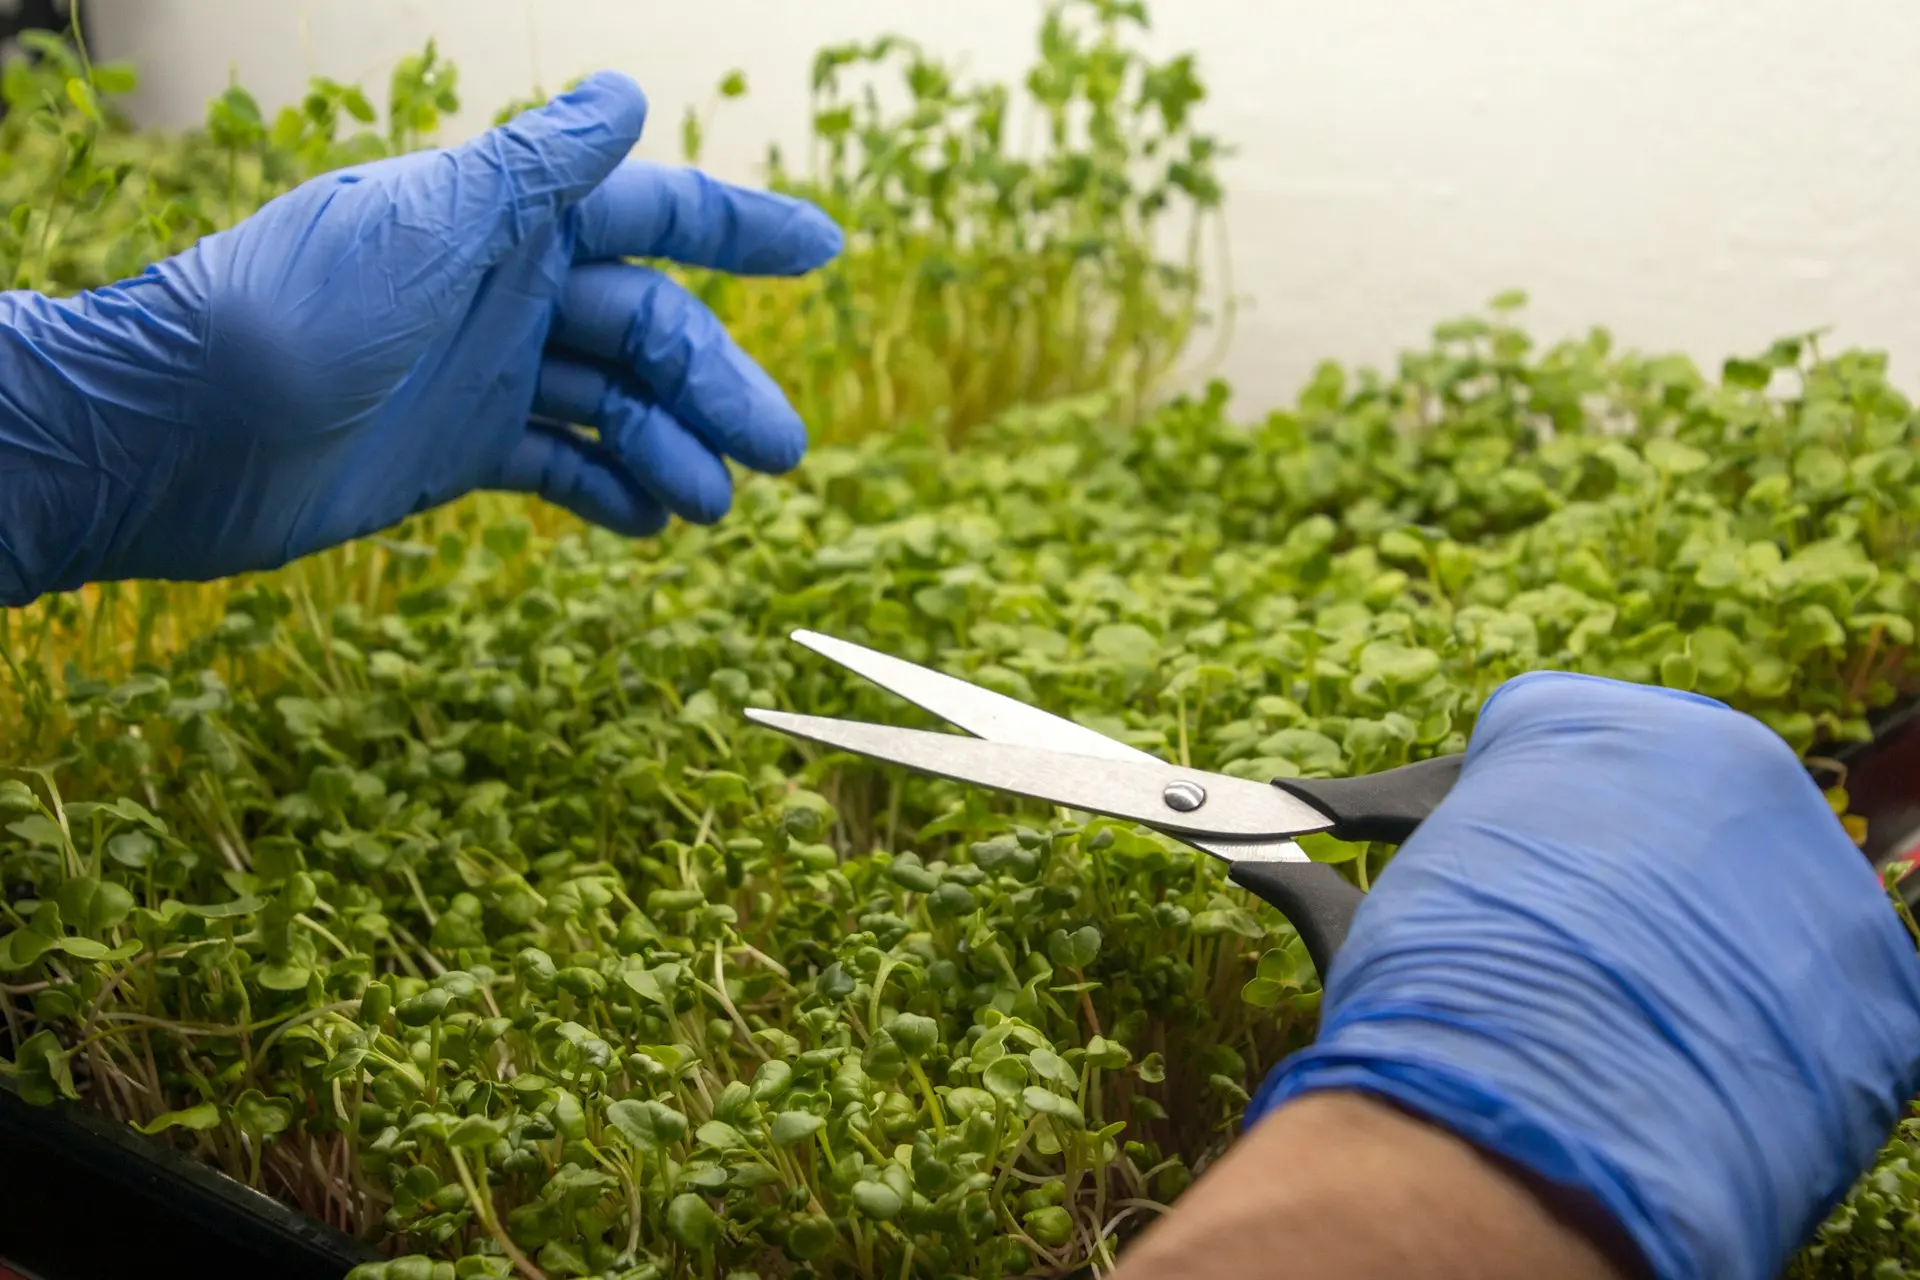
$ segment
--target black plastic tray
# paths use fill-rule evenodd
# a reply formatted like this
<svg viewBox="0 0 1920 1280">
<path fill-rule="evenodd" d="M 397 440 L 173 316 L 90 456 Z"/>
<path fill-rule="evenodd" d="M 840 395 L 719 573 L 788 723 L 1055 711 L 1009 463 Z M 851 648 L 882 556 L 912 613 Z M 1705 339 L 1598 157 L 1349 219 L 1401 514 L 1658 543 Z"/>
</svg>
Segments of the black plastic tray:
<svg viewBox="0 0 1920 1280">
<path fill-rule="evenodd" d="M 0 1271 L 10 1268 L 27 1280 L 113 1280 L 169 1276 L 271 1280 L 339 1280 L 355 1265 L 378 1258 L 375 1250 L 216 1171 L 187 1154 L 90 1109 L 65 1102 L 44 1108 L 25 1103 L 5 1080 L 0 1080 Z"/>
<path fill-rule="evenodd" d="M 1833 760 L 1844 768 L 1851 809 L 1868 821 L 1865 853 L 1876 866 L 1920 855 L 1920 697 L 1899 704 L 1874 718 L 1873 740 L 1830 750 L 1815 749 L 1809 756 Z M 1912 871 L 1900 880 L 1901 896 L 1912 906 L 1920 906 L 1920 871 Z M 1839 780 L 1837 776 L 1816 768 L 1815 774 L 1825 786 Z"/>
</svg>

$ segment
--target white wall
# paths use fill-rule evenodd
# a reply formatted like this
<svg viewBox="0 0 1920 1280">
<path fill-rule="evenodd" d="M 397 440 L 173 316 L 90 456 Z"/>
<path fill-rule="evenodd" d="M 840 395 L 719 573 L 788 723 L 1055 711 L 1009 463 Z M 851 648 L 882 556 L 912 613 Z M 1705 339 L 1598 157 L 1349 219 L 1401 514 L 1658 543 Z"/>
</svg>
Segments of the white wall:
<svg viewBox="0 0 1920 1280">
<path fill-rule="evenodd" d="M 1533 293 L 1532 323 L 1549 336 L 1604 322 L 1633 347 L 1685 350 L 1710 363 L 1788 332 L 1833 324 L 1837 341 L 1891 350 L 1903 383 L 1920 363 L 1920 10 L 1909 0 L 1300 0 L 1156 0 L 1157 42 L 1198 51 L 1215 96 L 1206 119 L 1240 149 L 1227 171 L 1236 287 L 1249 298 L 1227 369 L 1249 411 L 1288 399 L 1318 358 L 1377 363 L 1424 337 L 1429 326 L 1513 285 Z M 468 132 L 507 99 L 602 65 L 638 76 L 654 101 L 654 148 L 673 155 L 681 112 L 735 65 L 749 72 L 752 96 L 726 113 L 709 145 L 713 169 L 750 179 L 768 141 L 801 142 L 809 59 L 821 43 L 896 29 L 997 77 L 1026 67 L 1039 0 L 214 0 L 89 0 L 101 54 L 138 58 L 146 77 L 139 108 L 154 122 L 190 121 L 232 71 L 271 104 L 287 99 L 315 72 L 380 84 L 395 57 L 435 34 L 462 70 Z"/>
</svg>

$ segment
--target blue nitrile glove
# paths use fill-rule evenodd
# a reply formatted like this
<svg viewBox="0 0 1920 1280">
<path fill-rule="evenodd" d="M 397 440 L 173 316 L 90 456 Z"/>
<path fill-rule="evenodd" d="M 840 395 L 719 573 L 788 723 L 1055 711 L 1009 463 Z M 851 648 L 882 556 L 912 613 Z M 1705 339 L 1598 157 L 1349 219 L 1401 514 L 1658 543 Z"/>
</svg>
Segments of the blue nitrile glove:
<svg viewBox="0 0 1920 1280">
<path fill-rule="evenodd" d="M 619 260 L 643 256 L 755 275 L 802 274 L 837 255 L 842 235 L 820 209 L 791 199 L 727 186 L 698 173 L 629 161 L 647 112 L 643 94 L 627 77 L 608 72 L 458 149 L 422 152 L 319 177 L 135 279 L 61 301 L 22 291 L 0 295 L 0 604 L 91 582 L 139 577 L 205 579 L 279 565 L 484 487 L 536 493 L 604 526 L 636 537 L 661 529 L 669 511 L 700 522 L 719 518 L 732 500 L 726 457 L 768 473 L 794 467 L 807 445 L 804 427 L 775 384 L 732 343 L 712 314 L 659 271 Z M 560 424 L 594 427 L 598 441 Z"/>
<path fill-rule="evenodd" d="M 1791 749 L 1757 722 L 1704 698 L 1581 676 L 1539 673 L 1509 682 L 1485 706 L 1455 790 L 1398 853 L 1360 909 L 1329 977 L 1318 1042 L 1277 1067 L 1250 1107 L 1249 1124 L 1284 1101 L 1314 1090 L 1357 1090 L 1384 1097 L 1606 1210 L 1660 1276 L 1760 1280 L 1776 1273 L 1874 1156 L 1920 1082 L 1920 958 L 1867 861 L 1851 843 Z"/>
</svg>

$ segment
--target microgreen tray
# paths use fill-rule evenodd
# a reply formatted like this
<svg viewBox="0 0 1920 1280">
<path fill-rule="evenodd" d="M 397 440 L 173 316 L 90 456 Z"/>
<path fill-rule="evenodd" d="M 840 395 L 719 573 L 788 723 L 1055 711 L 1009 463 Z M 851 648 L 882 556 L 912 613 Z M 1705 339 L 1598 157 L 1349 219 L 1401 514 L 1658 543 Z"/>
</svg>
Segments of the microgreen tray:
<svg viewBox="0 0 1920 1280">
<path fill-rule="evenodd" d="M 232 1179 L 165 1143 L 77 1104 L 29 1105 L 0 1077 L 0 1206 L 0 1280 L 89 1280 L 98 1275 L 165 1274 L 183 1267 L 200 1276 L 263 1274 L 282 1280 L 338 1280 L 359 1263 L 377 1259 L 376 1250 Z M 1913 847 L 1920 834 L 1920 701 L 1910 701 L 1878 718 L 1873 740 L 1812 754 L 1837 766 L 1829 783 L 1843 773 L 1857 812 L 1870 822 L 1866 853 L 1878 863 L 1920 852 Z M 1909 903 L 1920 897 L 1920 875 L 1907 874 Z"/>
</svg>

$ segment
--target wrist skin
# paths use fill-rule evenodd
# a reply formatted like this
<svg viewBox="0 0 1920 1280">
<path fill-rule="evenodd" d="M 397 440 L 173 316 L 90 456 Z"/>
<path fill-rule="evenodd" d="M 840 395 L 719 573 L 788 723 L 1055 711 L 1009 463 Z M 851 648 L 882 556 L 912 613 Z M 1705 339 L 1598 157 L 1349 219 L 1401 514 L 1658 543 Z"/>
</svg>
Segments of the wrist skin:
<svg viewBox="0 0 1920 1280">
<path fill-rule="evenodd" d="M 1343 1280 L 1527 1280 L 1550 1275 L 1562 1280 L 1637 1280 L 1648 1273 L 1626 1236 L 1597 1206 L 1567 1198 L 1515 1167 L 1377 1097 L 1357 1092 L 1327 1091 L 1302 1094 L 1261 1120 L 1181 1198 L 1175 1211 L 1151 1227 L 1123 1253 L 1114 1280 L 1269 1280 L 1273 1277 L 1325 1277 Z"/>
</svg>

